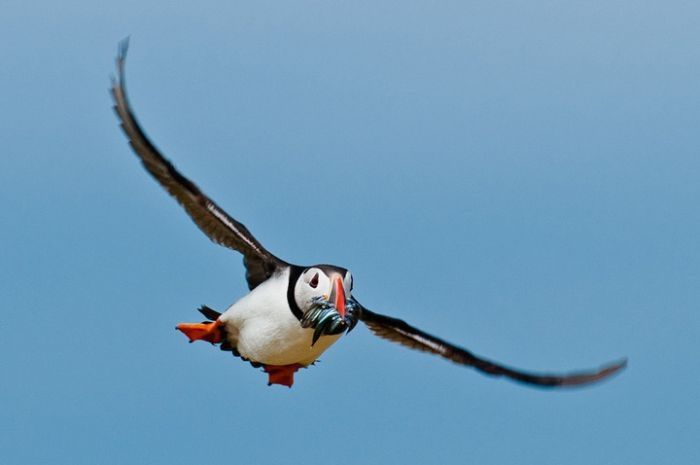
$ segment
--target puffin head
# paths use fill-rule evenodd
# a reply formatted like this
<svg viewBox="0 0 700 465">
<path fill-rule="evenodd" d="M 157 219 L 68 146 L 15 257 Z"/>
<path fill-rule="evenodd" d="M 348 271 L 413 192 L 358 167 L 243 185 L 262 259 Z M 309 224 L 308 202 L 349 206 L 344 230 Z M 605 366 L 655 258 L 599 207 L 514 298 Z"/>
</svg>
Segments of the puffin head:
<svg viewBox="0 0 700 465">
<path fill-rule="evenodd" d="M 321 335 L 330 335 L 339 334 L 354 327 L 357 322 L 356 301 L 352 298 L 353 278 L 349 270 L 331 265 L 314 265 L 303 270 L 295 285 L 294 292 L 294 300 L 303 314 L 301 321 L 302 327 L 314 329 L 312 345 L 316 342 Z"/>
</svg>

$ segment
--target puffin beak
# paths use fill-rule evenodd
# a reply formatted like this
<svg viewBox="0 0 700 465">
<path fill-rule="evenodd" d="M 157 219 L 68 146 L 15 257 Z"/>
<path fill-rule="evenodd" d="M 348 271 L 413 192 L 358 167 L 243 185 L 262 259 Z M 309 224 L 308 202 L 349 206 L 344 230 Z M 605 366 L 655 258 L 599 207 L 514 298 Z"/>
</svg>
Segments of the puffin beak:
<svg viewBox="0 0 700 465">
<path fill-rule="evenodd" d="M 343 283 L 340 277 L 336 277 L 335 280 L 333 289 L 331 293 L 330 300 L 333 302 L 334 306 L 341 318 L 345 318 L 346 310 L 346 299 L 344 290 Z"/>
</svg>

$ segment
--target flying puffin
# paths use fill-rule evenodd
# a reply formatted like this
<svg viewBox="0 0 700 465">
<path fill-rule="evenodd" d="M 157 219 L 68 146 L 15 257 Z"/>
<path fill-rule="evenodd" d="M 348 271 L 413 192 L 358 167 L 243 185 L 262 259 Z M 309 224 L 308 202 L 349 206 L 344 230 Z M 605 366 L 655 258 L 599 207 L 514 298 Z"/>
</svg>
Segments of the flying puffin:
<svg viewBox="0 0 700 465">
<path fill-rule="evenodd" d="M 378 336 L 414 349 L 439 355 L 458 364 L 470 366 L 491 376 L 504 376 L 521 383 L 543 387 L 578 386 L 599 381 L 612 375 L 626 366 L 626 359 L 606 365 L 595 371 L 566 374 L 534 374 L 515 369 L 490 361 L 414 327 L 399 319 L 373 312 L 360 304 L 353 295 L 353 278 L 350 270 L 332 265 L 300 266 L 286 262 L 269 252 L 242 223 L 230 216 L 163 157 L 147 137 L 135 118 L 126 94 L 124 69 L 128 42 L 122 41 L 116 61 L 117 74 L 112 80 L 111 92 L 115 111 L 132 148 L 148 172 L 173 196 L 195 223 L 213 242 L 237 251 L 243 255 L 247 281 L 250 292 L 221 313 L 203 305 L 199 310 L 207 320 L 201 323 L 181 323 L 175 328 L 187 336 L 190 342 L 201 340 L 215 344 L 268 373 L 268 385 L 277 384 L 292 387 L 296 371 L 315 363 L 324 351 L 337 341 L 343 333 L 349 333 L 360 320 Z"/>
</svg>

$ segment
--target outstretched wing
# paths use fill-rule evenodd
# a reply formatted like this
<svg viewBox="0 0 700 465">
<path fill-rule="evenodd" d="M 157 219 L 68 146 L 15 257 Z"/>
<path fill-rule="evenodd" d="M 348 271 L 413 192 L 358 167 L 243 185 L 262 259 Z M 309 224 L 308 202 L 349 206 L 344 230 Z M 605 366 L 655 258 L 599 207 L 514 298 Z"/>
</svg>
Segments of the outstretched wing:
<svg viewBox="0 0 700 465">
<path fill-rule="evenodd" d="M 398 319 L 375 313 L 363 307 L 361 307 L 360 319 L 378 336 L 414 349 L 429 352 L 443 357 L 456 363 L 473 367 L 480 371 L 493 376 L 505 376 L 519 382 L 544 387 L 567 387 L 583 385 L 599 381 L 612 375 L 626 366 L 626 360 L 607 365 L 596 371 L 573 373 L 564 375 L 548 374 L 534 374 L 521 371 L 481 358 L 466 350 L 424 332 Z"/>
<path fill-rule="evenodd" d="M 207 196 L 193 183 L 177 171 L 173 164 L 163 157 L 147 137 L 139 125 L 129 104 L 126 92 L 124 70 L 128 41 L 124 40 L 120 45 L 116 62 L 117 70 L 117 77 L 113 79 L 111 91 L 115 103 L 114 108 L 121 122 L 121 127 L 128 138 L 131 146 L 149 172 L 178 202 L 202 231 L 214 242 L 242 253 L 247 271 L 246 277 L 250 290 L 267 279 L 278 267 L 288 265 L 266 250 L 255 238 L 245 226 L 230 216 Z"/>
</svg>

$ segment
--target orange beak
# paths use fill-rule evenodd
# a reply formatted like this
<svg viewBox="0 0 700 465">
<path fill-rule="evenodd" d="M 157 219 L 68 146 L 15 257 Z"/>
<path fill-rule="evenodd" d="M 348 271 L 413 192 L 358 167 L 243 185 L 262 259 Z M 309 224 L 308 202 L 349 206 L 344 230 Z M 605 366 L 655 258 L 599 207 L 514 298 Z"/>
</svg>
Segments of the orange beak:
<svg viewBox="0 0 700 465">
<path fill-rule="evenodd" d="M 333 294 L 335 294 L 334 305 L 339 315 L 344 319 L 346 312 L 346 306 L 345 308 L 346 299 L 344 290 L 343 283 L 340 277 L 336 277 L 334 285 Z"/>
</svg>

